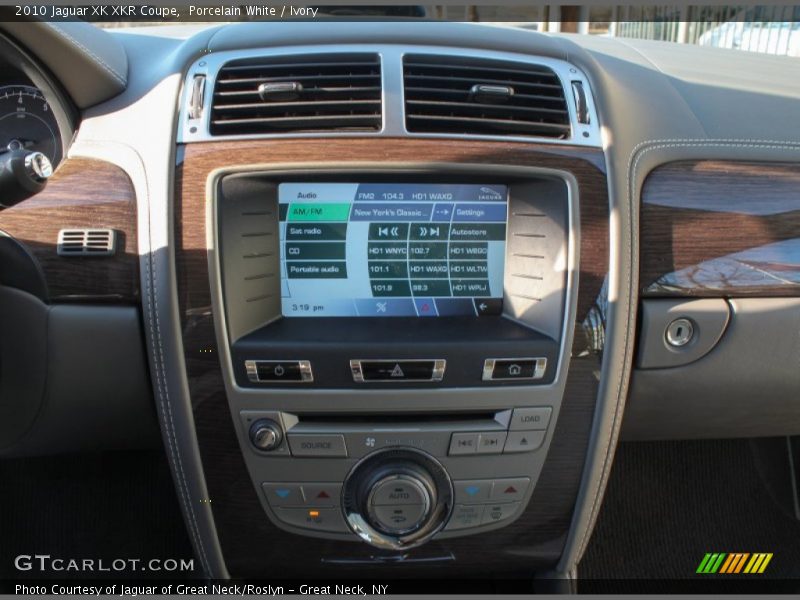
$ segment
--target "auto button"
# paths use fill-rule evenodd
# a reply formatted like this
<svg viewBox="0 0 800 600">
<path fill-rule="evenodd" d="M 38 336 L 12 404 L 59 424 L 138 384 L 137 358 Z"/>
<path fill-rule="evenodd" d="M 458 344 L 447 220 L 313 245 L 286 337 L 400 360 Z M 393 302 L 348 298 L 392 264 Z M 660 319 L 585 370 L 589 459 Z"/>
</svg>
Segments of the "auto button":
<svg viewBox="0 0 800 600">
<path fill-rule="evenodd" d="M 426 502 L 428 494 L 419 484 L 410 479 L 392 478 L 378 483 L 372 491 L 370 501 L 372 505 L 404 505 L 408 504 L 421 505 Z"/>
</svg>

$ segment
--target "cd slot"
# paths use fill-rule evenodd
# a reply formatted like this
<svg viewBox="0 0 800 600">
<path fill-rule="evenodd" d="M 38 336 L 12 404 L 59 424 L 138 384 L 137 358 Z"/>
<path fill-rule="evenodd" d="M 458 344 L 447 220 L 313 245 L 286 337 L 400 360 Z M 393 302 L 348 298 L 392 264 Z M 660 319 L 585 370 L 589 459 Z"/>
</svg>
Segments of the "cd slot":
<svg viewBox="0 0 800 600">
<path fill-rule="evenodd" d="M 423 413 L 380 415 L 298 415 L 283 413 L 283 419 L 288 431 L 294 433 L 321 433 L 333 431 L 339 433 L 370 430 L 419 431 L 456 431 L 489 430 L 504 430 L 508 428 L 511 415 L 511 410 L 489 412 L 467 413 L 445 413 L 429 414 Z"/>
<path fill-rule="evenodd" d="M 443 457 L 453 452 L 452 445 L 465 436 L 471 440 L 471 449 L 477 454 L 480 437 L 494 441 L 495 447 L 487 449 L 487 453 L 501 451 L 512 416 L 511 409 L 494 412 L 444 414 L 408 414 L 392 416 L 342 416 L 328 417 L 321 415 L 308 416 L 283 413 L 282 418 L 294 456 L 341 457 L 360 458 L 378 449 L 403 446 L 422 450 L 434 456 Z"/>
</svg>

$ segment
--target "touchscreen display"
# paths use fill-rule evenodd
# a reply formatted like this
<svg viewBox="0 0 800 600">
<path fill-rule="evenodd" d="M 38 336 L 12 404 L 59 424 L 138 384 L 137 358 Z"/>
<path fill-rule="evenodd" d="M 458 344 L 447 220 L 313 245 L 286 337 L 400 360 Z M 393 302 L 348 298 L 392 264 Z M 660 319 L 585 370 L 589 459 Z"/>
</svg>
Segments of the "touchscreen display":
<svg viewBox="0 0 800 600">
<path fill-rule="evenodd" d="M 507 186 L 484 184 L 328 183 L 306 182 L 279 184 L 282 315 L 289 317 L 426 317 L 501 314 L 502 308 L 507 211 Z"/>
</svg>

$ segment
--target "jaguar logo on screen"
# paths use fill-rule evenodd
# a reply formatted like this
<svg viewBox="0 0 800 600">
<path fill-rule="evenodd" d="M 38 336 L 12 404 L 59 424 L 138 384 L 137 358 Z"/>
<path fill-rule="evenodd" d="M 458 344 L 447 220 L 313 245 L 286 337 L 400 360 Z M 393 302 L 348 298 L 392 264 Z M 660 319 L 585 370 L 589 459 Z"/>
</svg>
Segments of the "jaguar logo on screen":
<svg viewBox="0 0 800 600">
<path fill-rule="evenodd" d="M 482 195 L 478 198 L 481 200 L 503 200 L 503 195 L 498 191 L 488 187 L 481 187 L 480 191 Z"/>
</svg>

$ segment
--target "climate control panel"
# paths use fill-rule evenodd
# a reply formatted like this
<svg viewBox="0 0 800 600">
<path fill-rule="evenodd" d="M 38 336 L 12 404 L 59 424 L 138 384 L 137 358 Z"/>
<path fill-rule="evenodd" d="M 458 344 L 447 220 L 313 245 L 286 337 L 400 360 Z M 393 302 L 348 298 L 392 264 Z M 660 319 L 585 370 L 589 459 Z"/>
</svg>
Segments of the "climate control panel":
<svg viewBox="0 0 800 600">
<path fill-rule="evenodd" d="M 303 415 L 275 411 L 245 410 L 240 413 L 241 426 L 248 439 L 247 463 L 268 515 L 277 525 L 298 533 L 363 541 L 381 548 L 397 550 L 417 546 L 434 538 L 466 535 L 510 524 L 524 511 L 536 482 L 554 419 L 552 406 L 537 406 L 495 411 L 460 414 L 409 415 L 405 418 Z"/>
</svg>

